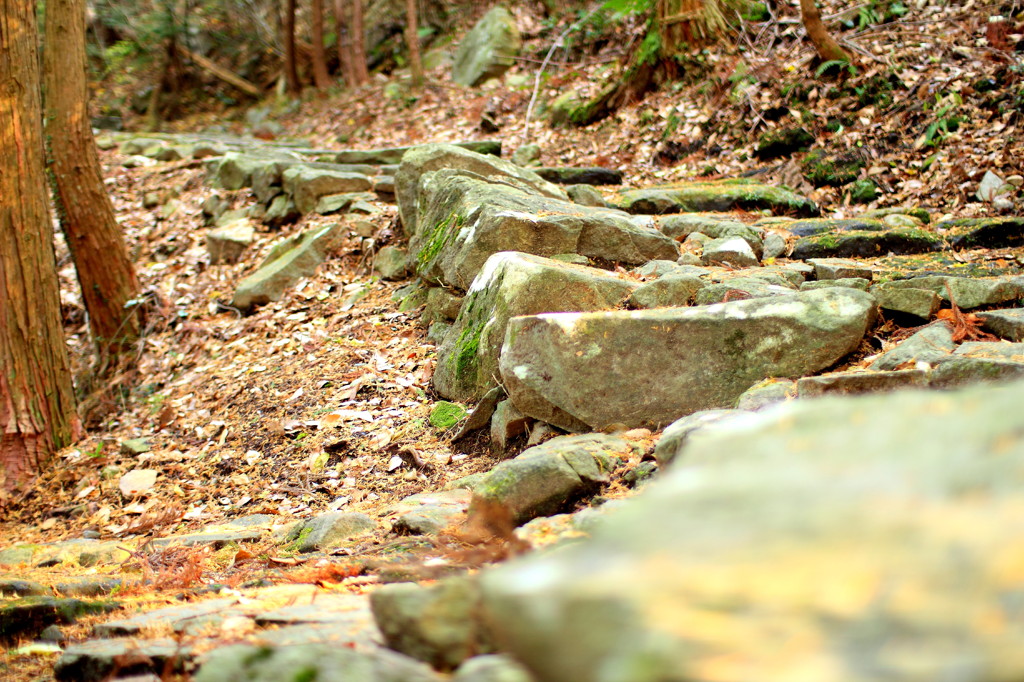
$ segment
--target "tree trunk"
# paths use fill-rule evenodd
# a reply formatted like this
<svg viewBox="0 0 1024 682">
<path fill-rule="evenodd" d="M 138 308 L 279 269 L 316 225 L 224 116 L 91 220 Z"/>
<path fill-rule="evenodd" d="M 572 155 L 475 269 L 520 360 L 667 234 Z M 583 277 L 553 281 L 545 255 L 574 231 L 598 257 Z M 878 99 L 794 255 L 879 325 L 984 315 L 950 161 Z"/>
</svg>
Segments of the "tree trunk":
<svg viewBox="0 0 1024 682">
<path fill-rule="evenodd" d="M 69 444 L 79 431 L 66 347 L 61 326 L 58 284 L 45 177 L 35 3 L 22 0 L 0 0 L 0 122 L 0 234 L 0 429 L 0 508 L 6 493 L 27 483 L 39 472 L 56 450 Z"/>
<path fill-rule="evenodd" d="M 409 53 L 410 70 L 412 75 L 413 87 L 418 89 L 423 86 L 424 78 L 423 69 L 420 52 L 418 29 L 418 23 L 417 0 L 406 0 L 407 13 L 406 40 L 408 45 Z"/>
<path fill-rule="evenodd" d="M 324 37 L 323 0 L 313 0 L 312 7 L 313 74 L 315 86 L 322 91 L 330 86 L 330 80 L 327 68 L 324 44 Z"/>
<path fill-rule="evenodd" d="M 45 130 L 51 181 L 59 219 L 75 264 L 94 342 L 99 352 L 101 369 L 117 367 L 117 358 L 126 356 L 138 338 L 140 325 L 137 313 L 129 304 L 138 295 L 139 285 L 108 195 L 105 190 L 97 151 L 90 127 L 87 102 L 85 35 L 85 6 L 83 0 L 49 0 L 46 7 L 43 69 L 45 100 Z"/>
<path fill-rule="evenodd" d="M 365 36 L 362 0 L 352 0 L 353 9 L 352 28 L 352 54 L 353 70 L 356 84 L 361 85 L 369 82 L 365 42 Z"/>
<path fill-rule="evenodd" d="M 285 74 L 287 90 L 293 95 L 299 95 L 301 91 L 301 86 L 299 82 L 296 59 L 295 28 L 296 6 L 296 0 L 287 0 L 283 29 L 284 29 L 285 57 Z"/>
<path fill-rule="evenodd" d="M 355 85 L 355 78 L 353 66 L 351 38 L 347 16 L 347 7 L 346 0 L 334 0 L 334 10 L 337 39 L 336 43 L 341 73 L 347 85 L 351 86 Z"/>
<path fill-rule="evenodd" d="M 825 62 L 832 61 L 838 61 L 851 62 L 851 56 L 831 37 L 823 23 L 818 9 L 814 0 L 800 0 L 800 4 L 803 23 L 820 59 Z"/>
</svg>

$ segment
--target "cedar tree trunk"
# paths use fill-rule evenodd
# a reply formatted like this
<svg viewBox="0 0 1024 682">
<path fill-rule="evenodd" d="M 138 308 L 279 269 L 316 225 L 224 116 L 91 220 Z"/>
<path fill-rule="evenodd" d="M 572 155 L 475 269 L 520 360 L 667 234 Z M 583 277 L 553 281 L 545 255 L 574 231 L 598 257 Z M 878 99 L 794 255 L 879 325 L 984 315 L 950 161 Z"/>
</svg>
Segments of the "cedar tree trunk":
<svg viewBox="0 0 1024 682">
<path fill-rule="evenodd" d="M 101 368 L 114 368 L 118 357 L 126 357 L 139 335 L 139 318 L 130 302 L 138 296 L 139 285 L 108 195 L 105 189 L 87 107 L 85 35 L 85 6 L 83 0 L 48 0 L 46 7 L 43 69 L 45 100 L 45 125 L 51 181 L 59 219 L 75 264 L 94 342 L 99 353 Z"/>
<path fill-rule="evenodd" d="M 296 59 L 295 26 L 296 8 L 296 0 L 287 0 L 283 29 L 284 33 L 285 55 L 285 72 L 286 84 L 288 92 L 294 95 L 299 95 L 302 91 L 299 83 Z"/>
<path fill-rule="evenodd" d="M 801 13 L 803 23 L 820 59 L 824 61 L 841 61 L 850 62 L 852 57 L 831 37 L 822 21 L 819 11 L 814 0 L 800 0 Z"/>
<path fill-rule="evenodd" d="M 352 54 L 353 70 L 356 84 L 361 85 L 369 81 L 366 52 L 363 7 L 362 0 L 352 0 L 353 9 L 352 28 Z"/>
<path fill-rule="evenodd" d="M 407 13 L 406 40 L 408 45 L 411 74 L 414 88 L 419 88 L 423 86 L 424 78 L 422 62 L 420 52 L 418 29 L 418 23 L 417 0 L 406 0 Z"/>
<path fill-rule="evenodd" d="M 323 0 L 313 0 L 312 7 L 313 74 L 315 86 L 322 91 L 330 86 L 330 80 L 326 63 L 326 58 L 324 44 L 324 35 Z"/>
<path fill-rule="evenodd" d="M 346 0 L 334 0 L 334 11 L 337 39 L 336 44 L 341 72 L 345 83 L 349 86 L 355 85 L 355 77 L 353 69 L 352 47 L 349 26 L 349 22 L 346 17 L 347 13 L 347 5 Z"/>
<path fill-rule="evenodd" d="M 0 508 L 7 492 L 28 483 L 41 469 L 55 451 L 70 443 L 79 430 L 59 306 L 59 292 L 45 177 L 35 3 L 24 0 L 0 0 L 0 213 Z"/>
</svg>

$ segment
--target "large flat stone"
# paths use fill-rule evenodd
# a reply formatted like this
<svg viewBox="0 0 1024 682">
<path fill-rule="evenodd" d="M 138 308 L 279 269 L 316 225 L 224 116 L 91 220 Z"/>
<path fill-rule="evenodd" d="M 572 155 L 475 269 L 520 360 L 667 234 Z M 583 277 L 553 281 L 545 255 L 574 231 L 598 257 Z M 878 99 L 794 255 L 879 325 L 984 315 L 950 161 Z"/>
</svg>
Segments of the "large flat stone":
<svg viewBox="0 0 1024 682">
<path fill-rule="evenodd" d="M 876 311 L 870 295 L 853 289 L 835 288 L 705 306 L 629 312 L 548 314 L 511 319 L 500 361 L 500 371 L 510 398 L 523 413 L 566 429 L 602 428 L 619 423 L 628 427 L 665 425 L 697 410 L 731 407 L 744 391 L 765 377 L 797 377 L 826 368 L 858 346 Z"/>
<path fill-rule="evenodd" d="M 482 576 L 485 613 L 503 650 L 522 662 L 540 682 L 707 680 L 828 680 L 832 682 L 945 679 L 1010 680 L 1024 677 L 1024 621 L 1018 600 L 1024 554 L 1020 544 L 1024 498 L 1024 383 L 951 394 L 912 390 L 881 396 L 797 401 L 763 412 L 739 428 L 695 437 L 675 467 L 592 529 L 592 540 L 511 562 Z"/>
</svg>

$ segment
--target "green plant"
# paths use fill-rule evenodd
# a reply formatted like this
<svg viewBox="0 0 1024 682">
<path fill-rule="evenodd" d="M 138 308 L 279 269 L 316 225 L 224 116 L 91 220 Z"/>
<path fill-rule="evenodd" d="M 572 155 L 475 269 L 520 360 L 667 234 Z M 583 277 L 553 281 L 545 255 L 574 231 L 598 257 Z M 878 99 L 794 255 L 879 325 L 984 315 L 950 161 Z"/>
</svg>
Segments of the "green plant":
<svg viewBox="0 0 1024 682">
<path fill-rule="evenodd" d="M 858 75 L 858 70 L 856 66 L 850 62 L 843 60 L 830 60 L 823 63 L 816 69 L 815 73 L 816 77 L 820 78 L 827 73 L 840 73 L 845 69 L 850 77 Z"/>
<path fill-rule="evenodd" d="M 961 96 L 954 92 L 944 96 L 940 93 L 936 94 L 934 104 L 925 107 L 925 109 L 934 109 L 933 120 L 928 124 L 923 133 L 915 142 L 914 146 L 919 149 L 923 147 L 938 147 L 945 138 L 958 130 L 964 118 L 957 113 L 963 102 Z"/>
</svg>

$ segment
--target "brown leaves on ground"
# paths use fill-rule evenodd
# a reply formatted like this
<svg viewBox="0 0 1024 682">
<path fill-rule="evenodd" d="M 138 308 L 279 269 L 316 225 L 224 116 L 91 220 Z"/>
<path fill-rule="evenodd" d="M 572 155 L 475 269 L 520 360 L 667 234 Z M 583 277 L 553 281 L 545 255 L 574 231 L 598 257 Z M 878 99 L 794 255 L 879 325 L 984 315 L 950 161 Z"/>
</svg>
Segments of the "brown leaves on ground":
<svg viewBox="0 0 1024 682">
<path fill-rule="evenodd" d="M 982 330 L 983 321 L 975 314 L 962 312 L 956 302 L 948 281 L 945 288 L 952 308 L 940 310 L 937 315 L 938 319 L 951 323 L 953 330 L 953 342 L 958 343 L 966 341 L 998 341 L 999 338 Z"/>
</svg>

